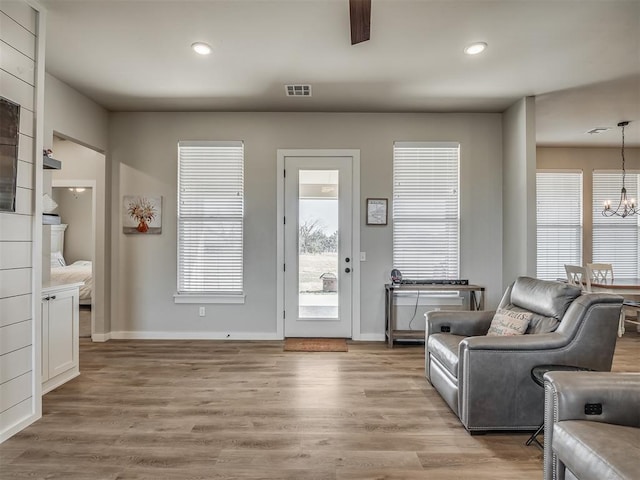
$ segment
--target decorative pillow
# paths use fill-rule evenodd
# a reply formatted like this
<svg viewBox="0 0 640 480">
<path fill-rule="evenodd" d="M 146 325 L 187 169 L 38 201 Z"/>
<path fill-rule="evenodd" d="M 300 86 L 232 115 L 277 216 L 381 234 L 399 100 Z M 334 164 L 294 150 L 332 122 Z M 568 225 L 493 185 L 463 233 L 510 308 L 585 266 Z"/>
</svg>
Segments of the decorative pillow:
<svg viewBox="0 0 640 480">
<path fill-rule="evenodd" d="M 51 255 L 50 262 L 50 266 L 53 268 L 66 266 L 66 263 L 62 254 L 60 251 L 56 251 L 58 252 L 52 252 Z"/>
<path fill-rule="evenodd" d="M 560 322 L 556 319 L 552 317 L 546 317 L 533 312 L 526 312 L 528 311 L 512 304 L 508 304 L 508 305 L 501 307 L 507 310 L 518 312 L 523 312 L 532 314 L 528 327 L 525 334 L 539 334 L 552 332 L 556 330 Z"/>
<path fill-rule="evenodd" d="M 487 336 L 505 336 L 520 335 L 524 334 L 532 317 L 532 313 L 528 312 L 517 312 L 504 309 L 498 309 L 493 317 Z"/>
</svg>

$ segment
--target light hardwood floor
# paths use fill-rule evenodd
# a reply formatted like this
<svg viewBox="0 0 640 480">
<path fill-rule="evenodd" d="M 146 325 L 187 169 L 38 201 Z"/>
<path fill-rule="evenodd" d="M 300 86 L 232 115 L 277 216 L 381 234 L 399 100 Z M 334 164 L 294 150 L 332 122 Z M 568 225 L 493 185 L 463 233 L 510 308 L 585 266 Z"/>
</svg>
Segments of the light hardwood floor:
<svg viewBox="0 0 640 480">
<path fill-rule="evenodd" d="M 382 343 L 350 343 L 348 353 L 310 353 L 282 352 L 282 342 L 152 341 L 115 341 L 97 343 L 81 340 L 81 376 L 43 397 L 43 418 L 0 446 L 0 479 L 5 480 L 23 478 L 72 479 L 280 479 L 299 480 L 422 479 L 439 480 L 462 479 L 542 479 L 542 454 L 537 448 L 524 446 L 528 434 L 470 436 L 423 376 L 424 347 L 413 345 L 389 349 Z M 618 341 L 613 370 L 639 371 L 640 335 L 631 331 Z"/>
</svg>

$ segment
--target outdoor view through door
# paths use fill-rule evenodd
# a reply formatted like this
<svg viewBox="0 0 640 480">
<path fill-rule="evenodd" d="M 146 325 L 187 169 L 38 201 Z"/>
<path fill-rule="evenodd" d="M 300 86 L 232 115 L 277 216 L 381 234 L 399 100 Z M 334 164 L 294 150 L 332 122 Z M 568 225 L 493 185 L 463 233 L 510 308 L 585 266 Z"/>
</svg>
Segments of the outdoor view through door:
<svg viewBox="0 0 640 480">
<path fill-rule="evenodd" d="M 312 157 L 286 157 L 285 200 L 285 336 L 342 337 L 351 337 L 351 281 L 353 266 L 351 254 L 351 159 L 343 157 L 318 158 Z"/>
<path fill-rule="evenodd" d="M 298 275 L 299 309 L 299 318 L 338 318 L 338 259 L 337 255 L 338 239 L 338 170 L 299 170 L 299 194 L 298 233 L 299 262 Z"/>
</svg>

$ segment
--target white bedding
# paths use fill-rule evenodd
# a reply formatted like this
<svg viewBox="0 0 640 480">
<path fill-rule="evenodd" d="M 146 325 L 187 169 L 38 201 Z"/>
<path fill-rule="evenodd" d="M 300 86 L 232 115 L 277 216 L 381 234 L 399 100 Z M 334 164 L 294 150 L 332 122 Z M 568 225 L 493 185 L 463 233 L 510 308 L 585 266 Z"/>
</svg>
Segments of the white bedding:
<svg viewBox="0 0 640 480">
<path fill-rule="evenodd" d="M 84 282 L 84 285 L 80 287 L 79 291 L 80 295 L 80 301 L 87 300 L 91 300 L 93 287 L 92 270 L 92 261 L 87 261 L 79 260 L 70 265 L 62 267 L 51 268 L 51 279 L 53 280 L 65 283 Z"/>
</svg>

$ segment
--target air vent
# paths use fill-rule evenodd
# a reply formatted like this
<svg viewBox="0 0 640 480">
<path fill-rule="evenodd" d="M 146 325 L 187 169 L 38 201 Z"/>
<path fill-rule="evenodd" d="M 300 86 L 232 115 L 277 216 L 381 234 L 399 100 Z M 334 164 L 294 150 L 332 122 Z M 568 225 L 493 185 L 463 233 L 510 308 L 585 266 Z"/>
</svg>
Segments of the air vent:
<svg viewBox="0 0 640 480">
<path fill-rule="evenodd" d="M 285 85 L 286 95 L 291 97 L 292 96 L 300 96 L 311 97 L 311 85 Z"/>
<path fill-rule="evenodd" d="M 611 127 L 596 127 L 586 132 L 588 134 L 599 134 L 611 129 Z"/>
</svg>

